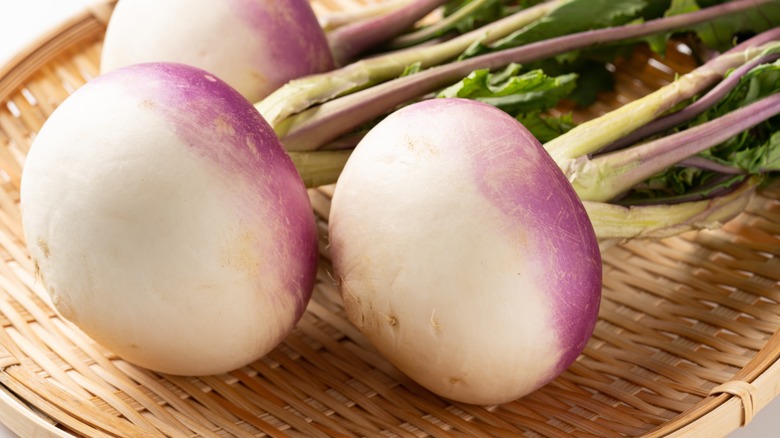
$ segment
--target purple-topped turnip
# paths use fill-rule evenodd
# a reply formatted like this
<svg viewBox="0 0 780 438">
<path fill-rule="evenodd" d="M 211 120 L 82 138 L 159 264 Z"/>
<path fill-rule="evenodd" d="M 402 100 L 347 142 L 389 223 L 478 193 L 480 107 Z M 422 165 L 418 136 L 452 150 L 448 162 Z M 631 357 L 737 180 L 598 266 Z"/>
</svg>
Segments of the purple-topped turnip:
<svg viewBox="0 0 780 438">
<path fill-rule="evenodd" d="M 441 396 L 468 403 L 487 404 L 507 402 L 534 391 L 557 376 L 578 357 L 590 337 L 597 318 L 601 289 L 601 261 L 598 243 L 586 211 L 564 174 L 532 135 L 511 116 L 487 104 L 454 98 L 423 101 L 394 112 L 371 130 L 357 146 L 339 178 L 330 211 L 330 248 L 335 278 L 339 283 L 348 317 L 391 362 L 417 382 Z"/>
<path fill-rule="evenodd" d="M 22 217 L 26 240 L 36 271 L 58 311 L 96 341 L 128 361 L 164 373 L 197 375 L 226 372 L 256 360 L 274 348 L 292 329 L 304 311 L 313 289 L 317 258 L 317 238 L 311 206 L 302 181 L 275 134 L 250 103 L 228 85 L 202 69 L 171 63 L 145 63 L 118 69 L 89 82 L 64 101 L 49 118 L 34 141 L 24 167 L 21 190 Z"/>
<path fill-rule="evenodd" d="M 260 1 L 256 0 L 188 0 L 184 1 L 122 0 L 115 7 L 108 25 L 101 57 L 101 73 L 132 64 L 148 62 L 174 62 L 188 64 L 208 71 L 226 82 L 252 102 L 259 100 L 292 78 L 330 70 L 334 65 L 328 42 L 307 0 Z"/>
<path fill-rule="evenodd" d="M 123 0 L 118 2 L 109 20 L 102 52 L 101 73 L 136 63 L 153 62 L 174 62 L 188 64 L 210 72 L 235 88 L 252 102 L 257 102 L 290 80 L 330 70 L 336 65 L 346 63 L 363 51 L 397 35 L 445 1 L 441 0 L 418 0 L 398 5 L 378 16 L 367 18 L 324 32 L 308 0 Z"/>
</svg>

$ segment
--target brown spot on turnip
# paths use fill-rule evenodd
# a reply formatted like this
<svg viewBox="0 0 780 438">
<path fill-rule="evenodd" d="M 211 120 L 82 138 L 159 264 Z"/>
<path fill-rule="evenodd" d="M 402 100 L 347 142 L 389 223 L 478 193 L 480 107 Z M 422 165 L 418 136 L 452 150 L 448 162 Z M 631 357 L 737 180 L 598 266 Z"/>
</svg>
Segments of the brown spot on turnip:
<svg viewBox="0 0 780 438">
<path fill-rule="evenodd" d="M 342 288 L 342 298 L 345 311 L 349 320 L 354 324 L 360 328 L 364 328 L 367 326 L 366 315 L 362 310 L 360 297 L 355 294 L 344 284 Z"/>
<path fill-rule="evenodd" d="M 427 142 L 422 139 L 405 137 L 406 146 L 408 150 L 414 153 L 419 156 L 425 154 L 433 156 L 438 154 L 439 151 L 431 144 Z"/>
<path fill-rule="evenodd" d="M 344 280 L 343 276 L 340 275 L 336 276 L 330 269 L 326 269 L 326 272 L 328 276 L 331 280 L 334 286 L 341 288 L 340 287 L 342 283 L 343 285 Z"/>
<path fill-rule="evenodd" d="M 236 234 L 233 238 L 230 244 L 226 249 L 223 261 L 224 266 L 228 266 L 236 271 L 246 273 L 248 276 L 253 277 L 259 274 L 262 258 L 257 249 L 257 240 L 253 232 L 245 230 Z"/>
<path fill-rule="evenodd" d="M 224 134 L 228 136 L 233 136 L 235 133 L 235 129 L 231 123 L 231 121 L 226 115 L 221 115 L 214 120 L 214 127 L 216 132 L 220 134 Z"/>
<path fill-rule="evenodd" d="M 74 310 L 70 305 L 67 299 L 63 299 L 63 297 L 58 293 L 57 293 L 53 287 L 49 287 L 48 292 L 52 302 L 55 308 L 61 316 L 70 321 L 76 323 L 78 322 L 78 316 Z"/>
<path fill-rule="evenodd" d="M 143 99 L 138 103 L 139 107 L 144 109 L 148 109 L 150 110 L 155 108 L 155 103 L 152 99 L 146 98 L 148 99 Z"/>
<path fill-rule="evenodd" d="M 39 247 L 42 251 L 45 258 L 49 258 L 50 254 L 50 248 L 47 241 L 45 239 L 41 238 L 39 239 L 38 239 L 37 243 Z"/>
<path fill-rule="evenodd" d="M 268 77 L 261 72 L 256 70 L 250 70 L 249 73 L 256 84 L 258 84 L 258 88 L 268 88 L 271 86 L 271 82 Z"/>
<path fill-rule="evenodd" d="M 259 149 L 252 139 L 248 136 L 245 140 L 245 143 L 248 149 L 257 160 L 261 160 L 261 154 Z"/>
<path fill-rule="evenodd" d="M 433 328 L 437 330 L 441 330 L 441 325 L 437 319 L 435 319 L 435 315 L 436 309 L 434 309 L 431 315 L 430 319 L 430 323 Z"/>
</svg>

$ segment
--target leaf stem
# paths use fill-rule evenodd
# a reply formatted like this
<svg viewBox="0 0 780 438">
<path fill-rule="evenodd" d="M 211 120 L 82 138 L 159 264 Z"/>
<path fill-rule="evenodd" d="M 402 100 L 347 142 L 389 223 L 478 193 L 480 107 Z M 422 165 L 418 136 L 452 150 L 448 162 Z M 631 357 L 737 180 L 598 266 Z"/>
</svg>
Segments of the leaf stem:
<svg viewBox="0 0 780 438">
<path fill-rule="evenodd" d="M 386 41 L 390 40 L 411 27 L 416 22 L 435 9 L 448 1 L 446 0 L 417 0 L 408 3 L 383 15 L 370 18 L 337 28 L 327 33 L 328 40 L 336 65 L 343 65 L 349 62 L 359 54 Z"/>
<path fill-rule="evenodd" d="M 690 120 L 712 107 L 738 85 L 742 76 L 757 66 L 780 58 L 780 54 L 775 53 L 757 57 L 737 68 L 702 97 L 684 108 L 674 113 L 666 115 L 647 124 L 614 142 L 599 151 L 599 153 L 609 152 L 627 147 L 642 139 L 661 132 Z"/>
<path fill-rule="evenodd" d="M 606 201 L 614 198 L 644 180 L 670 166 L 720 143 L 756 125 L 780 112 L 780 94 L 773 94 L 744 107 L 735 110 L 714 120 L 668 136 L 630 148 L 588 159 L 584 156 L 568 175 L 571 182 L 581 199 L 585 200 Z"/>
<path fill-rule="evenodd" d="M 659 239 L 692 230 L 715 228 L 735 217 L 744 210 L 761 180 L 759 177 L 752 177 L 739 184 L 734 190 L 708 199 L 674 204 L 666 204 L 635 206 L 623 206 L 601 202 L 585 201 L 583 203 L 599 240 L 614 239 L 649 238 Z"/>
<path fill-rule="evenodd" d="M 350 150 L 340 150 L 336 151 L 288 152 L 306 187 L 311 188 L 325 185 L 335 183 L 352 151 Z"/>
<path fill-rule="evenodd" d="M 451 14 L 443 17 L 430 25 L 421 28 L 412 32 L 397 36 L 384 45 L 385 48 L 396 50 L 418 44 L 444 34 L 456 26 L 459 21 L 477 12 L 484 6 L 492 2 L 494 0 L 472 0 L 462 7 L 458 9 Z"/>
<path fill-rule="evenodd" d="M 483 68 L 491 69 L 504 66 L 512 62 L 523 63 L 543 59 L 566 52 L 616 41 L 636 38 L 704 22 L 763 4 L 774 0 L 737 0 L 693 12 L 649 21 L 639 24 L 592 30 L 563 36 L 479 56 L 431 68 L 416 74 L 395 79 L 330 101 L 288 118 L 274 127 L 288 150 L 313 150 L 371 120 L 392 110 L 396 107 L 462 78 L 473 70 Z M 647 110 L 653 118 L 668 108 L 660 108 L 667 100 L 652 103 L 652 107 Z M 710 83 L 722 78 L 725 71 L 716 70 L 711 73 Z M 744 62 L 744 54 L 736 53 L 732 62 L 738 65 Z M 600 146 L 631 131 L 641 123 L 629 129 L 620 129 L 620 135 L 603 142 Z M 577 156 L 582 155 L 576 147 Z M 723 56 L 718 58 L 723 63 Z"/>
<path fill-rule="evenodd" d="M 683 160 L 679 163 L 681 166 L 701 168 L 723 174 L 728 174 L 735 175 L 748 173 L 743 169 L 742 169 L 737 166 L 720 163 L 710 159 L 698 156 L 693 156 Z"/>
<path fill-rule="evenodd" d="M 780 43 L 775 42 L 780 38 L 780 26 L 755 36 L 688 73 L 679 77 L 673 82 L 646 96 L 628 103 L 602 116 L 579 125 L 570 131 L 545 144 L 547 150 L 565 171 L 572 160 L 598 151 L 605 146 L 627 135 L 642 126 L 661 116 L 674 106 L 721 81 L 729 70 L 737 67 L 770 49 L 780 47 Z"/>
<path fill-rule="evenodd" d="M 520 28 L 541 18 L 565 0 L 551 0 L 518 12 L 477 29 L 441 43 L 428 46 L 416 46 L 361 60 L 329 72 L 296 79 L 283 86 L 257 104 L 257 108 L 268 122 L 275 127 L 282 119 L 306 109 L 315 104 L 327 101 L 348 92 L 400 76 L 407 67 L 418 62 L 425 68 L 445 62 L 457 57 L 475 41 L 480 40 L 488 42 L 501 38 Z"/>
</svg>

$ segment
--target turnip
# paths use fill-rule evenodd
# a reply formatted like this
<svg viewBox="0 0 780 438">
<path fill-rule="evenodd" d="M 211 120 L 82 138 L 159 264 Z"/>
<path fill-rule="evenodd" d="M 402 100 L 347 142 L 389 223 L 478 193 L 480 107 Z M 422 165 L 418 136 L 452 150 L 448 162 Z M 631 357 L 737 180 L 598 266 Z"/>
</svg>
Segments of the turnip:
<svg viewBox="0 0 780 438">
<path fill-rule="evenodd" d="M 108 24 L 101 57 L 101 73 L 137 63 L 162 61 L 184 63 L 209 71 L 232 86 L 248 99 L 254 101 L 260 99 L 292 78 L 328 70 L 334 65 L 327 41 L 307 0 L 258 1 L 254 0 L 186 0 L 182 1 L 124 0 L 118 2 Z"/>
<path fill-rule="evenodd" d="M 385 357 L 414 380 L 439 395 L 459 401 L 480 404 L 500 403 L 516 399 L 544 385 L 568 367 L 583 349 L 596 323 L 601 290 L 601 260 L 597 240 L 585 209 L 562 172 L 537 141 L 523 126 L 506 113 L 486 104 L 464 99 L 436 99 L 413 104 L 393 113 L 372 129 L 355 149 L 338 180 L 329 217 L 330 248 L 335 278 L 340 286 L 347 315 Z"/>
<path fill-rule="evenodd" d="M 767 172 L 778 171 L 776 115 L 780 113 L 774 60 L 780 28 L 753 37 L 654 92 L 574 128 L 541 147 L 509 114 L 475 101 L 433 98 L 398 109 L 371 129 L 354 150 L 338 180 L 330 212 L 330 249 L 335 281 L 340 285 L 348 317 L 391 362 L 419 383 L 438 394 L 459 401 L 482 404 L 502 403 L 527 394 L 555 377 L 574 357 L 593 324 L 592 303 L 598 303 L 598 269 L 587 272 L 587 263 L 598 264 L 598 257 L 587 251 L 630 237 L 662 238 L 688 230 L 716 227 L 740 213 Z M 642 198 L 621 197 L 632 189 L 649 190 L 642 180 L 676 166 L 699 167 L 713 173 L 681 194 Z M 702 112 L 707 117 L 688 126 L 675 123 L 676 133 L 660 132 L 657 138 L 604 154 L 598 152 L 646 124 L 655 132 L 654 120 L 687 120 Z M 336 122 L 347 114 L 377 110 L 381 103 L 342 100 L 323 106 L 300 120 L 315 127 L 332 113 Z M 733 75 L 680 113 L 673 113 L 729 74 Z M 413 77 L 403 78 L 410 88 L 428 80 L 416 81 Z M 738 138 L 738 146 L 722 142 Z M 401 88 L 396 92 L 413 94 L 413 90 Z M 560 228 L 568 219 L 573 229 Z M 376 87 L 389 93 L 391 86 Z M 707 150 L 711 155 L 695 156 Z"/>
<path fill-rule="evenodd" d="M 366 49 L 398 34 L 424 15 L 441 4 L 444 0 L 419 0 L 398 6 L 380 16 L 341 26 L 325 34 L 308 0 L 123 0 L 118 2 L 108 24 L 101 58 L 101 72 L 105 73 L 120 67 L 143 62 L 175 62 L 187 64 L 207 70 L 235 88 L 251 101 L 256 102 L 291 79 L 329 70 Z"/>
<path fill-rule="evenodd" d="M 37 274 L 58 311 L 96 341 L 128 361 L 159 372 L 192 375 L 226 372 L 260 358 L 282 341 L 300 318 L 312 293 L 317 257 L 317 238 L 310 202 L 298 173 L 273 131 L 249 102 L 228 85 L 202 69 L 171 63 L 147 63 L 121 68 L 93 80 L 72 94 L 49 118 L 34 141 L 24 167 L 20 197 L 25 237 Z"/>
</svg>

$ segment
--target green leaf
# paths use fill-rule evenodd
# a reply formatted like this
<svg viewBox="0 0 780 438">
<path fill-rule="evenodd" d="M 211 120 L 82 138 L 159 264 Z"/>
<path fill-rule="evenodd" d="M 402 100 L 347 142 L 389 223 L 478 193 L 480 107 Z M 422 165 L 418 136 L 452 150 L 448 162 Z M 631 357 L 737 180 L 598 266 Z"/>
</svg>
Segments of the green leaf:
<svg viewBox="0 0 780 438">
<path fill-rule="evenodd" d="M 780 25 L 780 2 L 769 2 L 769 3 L 739 12 L 698 25 L 679 29 L 675 32 L 652 36 L 644 39 L 650 44 L 653 49 L 662 54 L 665 47 L 665 43 L 672 33 L 690 32 L 695 33 L 704 45 L 712 49 L 721 51 L 729 49 L 733 46 L 735 36 L 741 33 L 759 33 Z M 720 3 L 724 3 L 724 0 L 672 0 L 671 4 L 664 16 L 672 16 L 691 12 Z"/>
<path fill-rule="evenodd" d="M 560 36 L 594 29 L 625 24 L 643 16 L 641 12 L 659 9 L 654 5 L 660 1 L 668 5 L 668 0 L 567 0 L 542 18 L 489 45 L 485 45 L 478 41 L 471 45 L 460 57 L 462 59 Z"/>
<path fill-rule="evenodd" d="M 400 77 L 407 76 L 420 72 L 422 69 L 422 65 L 419 61 L 406 66 L 400 76 Z"/>
<path fill-rule="evenodd" d="M 663 16 L 666 17 L 693 12 L 701 9 L 695 0 L 672 0 L 671 4 L 668 9 L 664 12 Z M 668 33 L 663 33 L 649 36 L 641 39 L 648 43 L 649 47 L 655 52 L 663 55 L 666 51 L 667 43 L 671 35 Z"/>
<path fill-rule="evenodd" d="M 718 163 L 735 167 L 743 170 L 749 174 L 760 174 L 780 171 L 780 115 L 768 119 L 749 130 L 703 152 L 699 156 Z M 780 60 L 771 63 L 763 64 L 754 68 L 740 78 L 740 82 L 730 93 L 714 106 L 683 126 L 678 127 L 673 131 L 680 131 L 713 120 L 727 113 L 773 94 L 780 92 Z M 658 199 L 695 192 L 716 178 L 719 174 L 712 171 L 689 167 L 673 167 L 652 177 L 630 195 L 632 201 L 639 199 Z"/>
<path fill-rule="evenodd" d="M 648 4 L 645 0 L 570 0 L 565 2 L 542 19 L 523 28 L 491 45 L 492 50 L 508 48 L 572 33 L 624 24 L 636 19 Z"/>
<path fill-rule="evenodd" d="M 480 101 L 494 106 L 517 118 L 539 141 L 546 142 L 573 128 L 574 124 L 571 114 L 555 117 L 545 114 L 545 111 L 556 106 L 560 101 L 570 95 L 575 88 L 577 80 L 577 74 L 566 74 L 554 77 L 546 75 L 540 68 L 523 73 L 520 64 L 511 64 L 505 68 L 493 73 L 486 69 L 476 70 L 462 80 L 439 92 L 437 96 L 443 98 L 452 97 L 465 98 Z"/>
<path fill-rule="evenodd" d="M 700 155 L 721 163 L 735 165 L 752 174 L 763 172 L 765 167 L 769 166 L 773 159 L 766 154 L 776 154 L 772 139 L 780 129 L 780 116 L 776 116 L 758 125 L 752 129 L 706 151 Z M 748 105 L 770 95 L 780 92 L 780 60 L 771 63 L 763 64 L 754 68 L 742 77 L 737 87 L 733 90 L 715 106 L 695 119 L 690 126 L 714 119 L 740 107 Z"/>
<path fill-rule="evenodd" d="M 752 69 L 740 78 L 739 84 L 725 97 L 717 104 L 688 124 L 679 129 L 682 129 L 716 119 L 720 116 L 739 108 L 748 105 L 773 94 L 780 92 L 780 59 L 772 63 L 762 64 Z M 736 165 L 751 173 L 758 169 L 749 163 L 753 161 L 760 162 L 760 158 L 747 158 L 754 154 L 759 155 L 769 150 L 760 148 L 780 129 L 780 117 L 774 117 L 758 125 L 752 129 L 721 144 L 709 149 L 700 155 L 724 164 Z"/>
<path fill-rule="evenodd" d="M 615 82 L 614 76 L 604 63 L 592 61 L 585 61 L 583 67 L 576 70 L 578 76 L 576 89 L 567 97 L 581 107 L 589 106 L 597 100 L 599 93 L 613 90 Z"/>
<path fill-rule="evenodd" d="M 472 44 L 462 55 L 460 59 L 582 31 L 619 25 L 641 21 L 648 18 L 655 18 L 663 14 L 668 8 L 670 0 L 567 0 L 543 18 L 490 45 L 486 45 L 479 41 Z M 614 83 L 612 75 L 606 68 L 605 63 L 612 62 L 616 56 L 622 54 L 627 45 L 617 44 L 561 54 L 551 59 L 538 62 L 528 68 L 542 68 L 547 72 L 553 71 L 557 74 L 576 73 L 579 77 L 577 89 L 570 97 L 579 105 L 585 106 L 594 102 L 598 92 L 612 90 Z"/>
<path fill-rule="evenodd" d="M 545 115 L 538 111 L 518 115 L 516 118 L 522 124 L 542 143 L 549 141 L 570 130 L 575 126 L 571 113 L 556 117 Z"/>
<path fill-rule="evenodd" d="M 780 2 L 770 2 L 770 3 L 753 8 L 740 13 L 736 13 L 729 16 L 696 26 L 693 29 L 705 45 L 716 50 L 725 50 L 733 46 L 734 35 L 745 32 L 754 33 L 759 33 L 780 25 Z"/>
<path fill-rule="evenodd" d="M 671 4 L 669 8 L 664 14 L 665 17 L 681 14 L 693 12 L 697 11 L 701 9 L 695 0 L 672 0 Z"/>
<path fill-rule="evenodd" d="M 644 187 L 638 188 L 628 195 L 620 199 L 616 203 L 624 205 L 634 205 L 673 204 L 709 198 L 716 194 L 732 188 L 746 179 L 745 175 L 732 175 L 724 177 L 715 178 L 715 174 L 688 168 L 675 168 L 669 173 L 678 177 L 678 185 L 674 187 L 661 187 L 669 182 L 671 178 L 660 180 L 652 180 Z"/>
<path fill-rule="evenodd" d="M 555 77 L 547 76 L 542 70 L 537 70 L 521 73 L 521 66 L 517 64 L 511 64 L 504 69 L 495 73 L 490 73 L 487 69 L 476 70 L 459 82 L 441 91 L 437 97 L 456 97 L 473 99 L 484 102 L 497 107 L 514 116 L 522 113 L 548 109 L 554 107 L 562 99 L 569 95 L 575 89 L 577 76 L 573 74 L 567 74 Z"/>
<path fill-rule="evenodd" d="M 774 171 L 780 171 L 780 131 L 773 134 L 765 143 L 753 149 L 747 149 L 739 151 L 734 154 L 734 164 L 746 170 L 752 174 Z"/>
<path fill-rule="evenodd" d="M 541 0 L 521 2 L 519 6 L 516 1 L 506 0 L 492 0 L 478 8 L 476 12 L 470 14 L 459 21 L 454 26 L 458 33 L 464 33 L 473 30 L 491 22 L 498 20 L 518 11 L 518 9 L 528 7 L 541 2 Z M 449 16 L 470 3 L 474 0 L 451 0 L 444 4 L 443 12 L 444 16 Z"/>
</svg>

